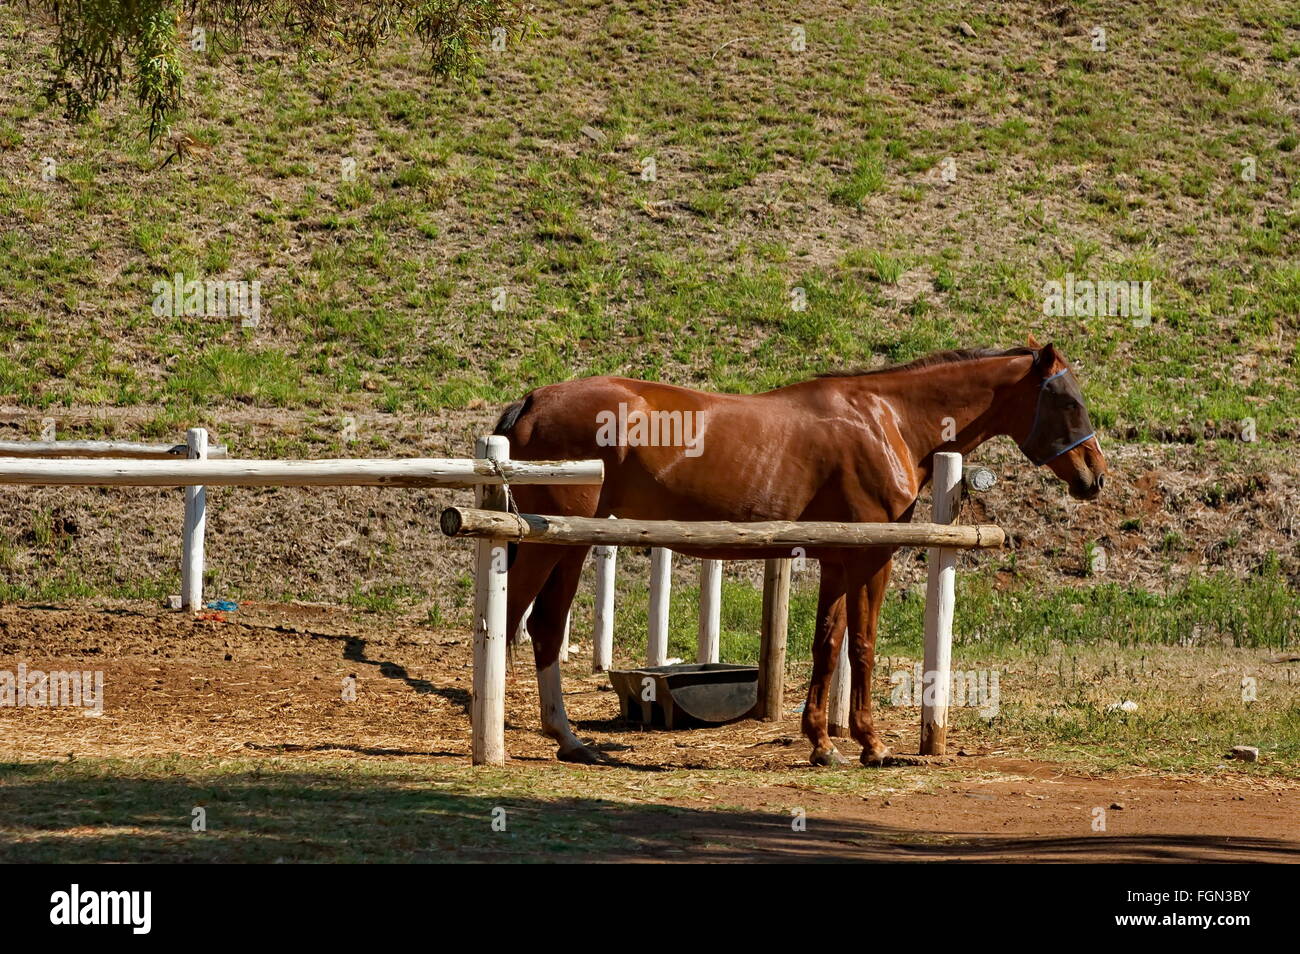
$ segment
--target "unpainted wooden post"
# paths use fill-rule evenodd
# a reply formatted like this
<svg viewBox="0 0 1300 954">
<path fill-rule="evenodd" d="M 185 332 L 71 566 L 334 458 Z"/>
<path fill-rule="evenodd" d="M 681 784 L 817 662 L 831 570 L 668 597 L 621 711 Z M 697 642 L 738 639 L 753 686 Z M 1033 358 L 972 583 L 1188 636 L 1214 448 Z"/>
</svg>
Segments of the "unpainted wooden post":
<svg viewBox="0 0 1300 954">
<path fill-rule="evenodd" d="M 700 608 L 697 650 L 697 662 L 702 664 L 719 662 L 720 650 L 720 626 L 722 561 L 706 559 L 701 562 L 700 587 Z"/>
<path fill-rule="evenodd" d="M 955 606 L 956 549 L 935 547 L 928 550 L 928 573 L 925 615 L 921 742 L 921 755 L 945 755 L 950 683 L 952 628 Z M 961 454 L 937 452 L 934 456 L 932 484 L 933 502 L 933 523 L 952 524 L 959 511 L 963 475 Z"/>
<path fill-rule="evenodd" d="M 596 565 L 595 616 L 593 632 L 593 658 L 592 669 L 594 673 L 606 672 L 612 665 L 614 626 L 614 607 L 617 547 L 596 546 L 593 551 Z"/>
<path fill-rule="evenodd" d="M 651 562 L 649 595 L 647 654 L 647 667 L 666 666 L 668 657 L 669 615 L 671 584 L 672 551 L 666 548 L 656 547 L 651 549 Z"/>
<path fill-rule="evenodd" d="M 788 622 L 788 611 L 792 562 L 789 557 L 765 560 L 763 596 L 761 652 L 756 717 L 766 721 L 775 721 L 782 718 Z"/>
<path fill-rule="evenodd" d="M 184 490 L 184 516 L 182 550 L 182 607 L 198 613 L 203 607 L 204 548 L 206 524 L 206 489 L 202 486 L 187 486 Z M 186 432 L 187 455 L 189 459 L 204 460 L 208 459 L 208 434 L 205 428 L 193 428 Z"/>
<path fill-rule="evenodd" d="M 846 628 L 842 638 L 835 669 L 831 681 L 828 705 L 828 732 L 832 737 L 845 737 L 849 735 L 850 681 L 851 666 L 849 660 L 849 635 Z"/>
<path fill-rule="evenodd" d="M 482 539 L 477 542 L 476 559 L 475 615 L 473 641 L 473 689 L 471 705 L 472 763 L 476 765 L 503 765 L 505 761 L 504 728 L 504 706 L 506 663 L 507 546 L 504 540 Z M 476 442 L 475 457 L 499 461 L 509 461 L 510 453 L 508 438 L 494 435 L 481 438 Z M 480 509 L 508 511 L 508 490 L 502 483 L 477 487 L 476 496 Z"/>
</svg>

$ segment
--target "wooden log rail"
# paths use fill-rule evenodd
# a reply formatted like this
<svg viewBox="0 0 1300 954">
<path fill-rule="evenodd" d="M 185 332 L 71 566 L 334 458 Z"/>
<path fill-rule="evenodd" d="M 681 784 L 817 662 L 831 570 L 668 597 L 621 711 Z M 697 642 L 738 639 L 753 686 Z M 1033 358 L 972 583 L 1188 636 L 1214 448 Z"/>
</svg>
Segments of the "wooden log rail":
<svg viewBox="0 0 1300 954">
<path fill-rule="evenodd" d="M 741 523 L 720 521 L 685 522 L 666 520 L 634 520 L 538 515 L 453 507 L 443 510 L 439 524 L 445 536 L 576 545 L 669 547 L 675 549 L 742 549 L 890 546 L 922 546 L 952 549 L 989 549 L 1004 546 L 1006 536 L 1000 527 L 989 525 L 812 522 L 778 521 Z"/>
</svg>

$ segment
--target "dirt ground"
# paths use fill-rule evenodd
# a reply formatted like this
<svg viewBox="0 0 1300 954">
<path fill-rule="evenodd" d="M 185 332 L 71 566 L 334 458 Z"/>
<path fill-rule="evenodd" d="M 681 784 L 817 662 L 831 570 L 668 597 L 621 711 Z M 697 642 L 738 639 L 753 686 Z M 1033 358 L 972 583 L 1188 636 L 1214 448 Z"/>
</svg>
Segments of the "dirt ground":
<svg viewBox="0 0 1300 954">
<path fill-rule="evenodd" d="M 589 675 L 589 647 L 578 646 L 566 673 L 567 703 L 578 733 L 602 748 L 616 768 L 560 765 L 553 760 L 553 745 L 537 731 L 536 687 L 526 658 L 509 680 L 507 702 L 508 772 L 596 773 L 642 771 L 642 800 L 692 811 L 662 815 L 628 812 L 621 823 L 644 844 L 642 860 L 954 860 L 1300 861 L 1300 785 L 1275 778 L 1220 780 L 1152 773 L 1090 777 L 1078 769 L 1037 761 L 1029 751 L 979 749 L 955 736 L 947 759 L 914 760 L 896 786 L 808 786 L 813 775 L 796 716 L 803 685 L 789 685 L 785 720 L 673 732 L 640 730 L 619 722 L 617 701 L 604 678 Z M 326 606 L 246 604 L 236 613 L 195 620 L 134 603 L 94 608 L 12 605 L 0 608 L 0 668 L 103 669 L 105 705 L 99 717 L 68 708 L 0 708 L 0 759 L 7 762 L 167 756 L 299 759 L 337 758 L 463 765 L 468 761 L 469 637 Z M 900 754 L 916 751 L 915 715 L 889 710 L 879 714 L 889 741 Z M 342 701 L 342 682 L 356 676 L 356 701 Z M 692 776 L 691 785 L 659 785 L 676 773 Z M 806 831 L 791 827 L 796 808 L 807 814 Z M 1105 832 L 1092 830 L 1099 810 L 1104 812 Z M 844 739 L 844 754 L 857 757 L 857 746 Z M 752 785 L 734 770 L 754 771 Z"/>
</svg>

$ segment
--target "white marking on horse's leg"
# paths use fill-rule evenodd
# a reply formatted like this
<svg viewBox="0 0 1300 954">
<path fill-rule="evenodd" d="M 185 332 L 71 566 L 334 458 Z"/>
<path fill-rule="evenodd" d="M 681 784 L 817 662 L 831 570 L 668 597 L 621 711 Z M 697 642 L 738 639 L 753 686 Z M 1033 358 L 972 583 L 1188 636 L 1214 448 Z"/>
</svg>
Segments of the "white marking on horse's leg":
<svg viewBox="0 0 1300 954">
<path fill-rule="evenodd" d="M 571 730 L 567 716 L 562 693 L 561 668 L 558 660 L 543 668 L 537 670 L 537 674 L 540 700 L 541 720 L 544 733 L 559 742 L 562 751 L 583 748 L 582 744 Z"/>
</svg>

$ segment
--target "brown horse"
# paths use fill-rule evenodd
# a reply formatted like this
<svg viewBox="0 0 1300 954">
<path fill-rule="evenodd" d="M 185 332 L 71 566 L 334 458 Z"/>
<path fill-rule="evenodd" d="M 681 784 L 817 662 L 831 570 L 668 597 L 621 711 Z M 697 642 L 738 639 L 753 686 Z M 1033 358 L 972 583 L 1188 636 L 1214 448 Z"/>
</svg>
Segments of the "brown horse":
<svg viewBox="0 0 1300 954">
<path fill-rule="evenodd" d="M 907 522 L 931 473 L 934 453 L 942 451 L 969 452 L 995 435 L 1010 435 L 1033 463 L 1047 465 L 1077 499 L 1091 499 L 1100 492 L 1107 467 L 1070 368 L 1050 343 L 1044 347 L 940 352 L 898 367 L 823 376 L 758 395 L 717 394 L 616 377 L 591 377 L 537 388 L 502 414 L 495 433 L 508 436 L 515 459 L 603 459 L 606 475 L 602 486 L 519 486 L 513 493 L 521 512 L 672 520 Z M 817 765 L 843 762 L 827 733 L 827 692 L 846 624 L 850 640 L 852 736 L 862 747 L 863 764 L 880 764 L 889 753 L 873 726 L 870 699 L 877 621 L 891 569 L 893 548 L 870 547 L 858 550 L 809 548 L 807 557 L 820 560 L 821 573 L 812 675 L 802 722 Z M 514 634 L 528 606 L 545 732 L 559 743 L 559 759 L 586 762 L 598 758 L 572 734 L 563 705 L 558 657 L 564 626 L 589 547 L 520 544 L 509 572 L 507 633 Z M 686 550 L 690 556 L 730 559 L 789 557 L 790 551 Z"/>
</svg>

